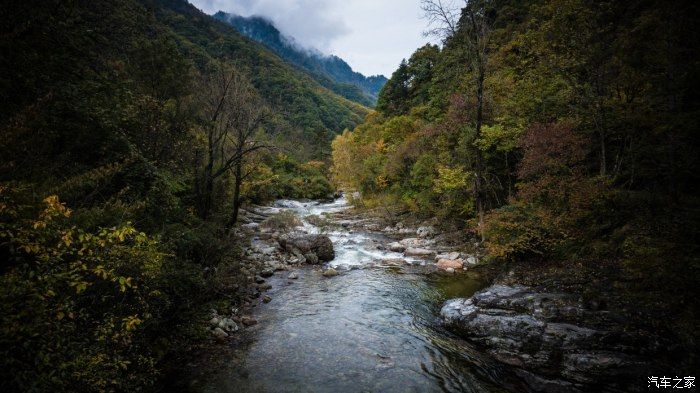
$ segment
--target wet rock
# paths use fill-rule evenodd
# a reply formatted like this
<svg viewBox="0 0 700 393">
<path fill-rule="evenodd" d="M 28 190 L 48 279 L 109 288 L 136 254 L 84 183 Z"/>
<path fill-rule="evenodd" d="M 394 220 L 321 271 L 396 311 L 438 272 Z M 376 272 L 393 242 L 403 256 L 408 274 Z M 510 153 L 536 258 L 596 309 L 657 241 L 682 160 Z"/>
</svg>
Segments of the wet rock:
<svg viewBox="0 0 700 393">
<path fill-rule="evenodd" d="M 253 318 L 249 316 L 243 316 L 241 319 L 241 323 L 246 326 L 251 326 L 257 324 L 258 321 Z"/>
<path fill-rule="evenodd" d="M 254 279 L 257 284 L 261 284 L 265 282 L 265 279 L 264 278 L 260 276 L 256 276 Z"/>
<path fill-rule="evenodd" d="M 288 278 L 291 279 L 295 280 L 299 278 L 299 274 L 297 272 L 293 272 L 289 274 Z"/>
<path fill-rule="evenodd" d="M 456 269 L 461 269 L 463 266 L 463 260 L 459 259 L 440 259 L 437 263 L 437 267 L 441 269 L 453 269 L 453 271 Z"/>
<path fill-rule="evenodd" d="M 474 266 L 478 264 L 478 259 L 474 256 L 468 256 L 466 260 L 466 264 L 469 266 Z"/>
<path fill-rule="evenodd" d="M 399 242 L 393 242 L 389 244 L 388 243 L 387 247 L 390 251 L 395 252 L 404 252 L 406 248 L 406 246 L 405 246 Z"/>
<path fill-rule="evenodd" d="M 435 251 L 423 248 L 412 247 L 408 247 L 404 252 L 404 255 L 408 256 L 425 257 L 430 257 L 435 255 Z"/>
<path fill-rule="evenodd" d="M 264 278 L 266 278 L 271 277 L 274 273 L 274 269 L 264 269 L 264 270 L 260 272 L 260 276 Z"/>
<path fill-rule="evenodd" d="M 330 268 L 326 270 L 321 274 L 325 277 L 332 277 L 340 275 L 338 274 L 340 273 L 336 270 L 332 268 Z"/>
<path fill-rule="evenodd" d="M 266 295 L 263 297 L 263 301 L 264 303 L 268 303 L 273 299 L 270 296 Z"/>
<path fill-rule="evenodd" d="M 652 366 L 648 352 L 659 339 L 649 332 L 632 331 L 618 321 L 625 320 L 606 311 L 589 311 L 578 297 L 559 293 L 547 293 L 523 286 L 494 285 L 467 299 L 455 299 L 447 301 L 443 306 L 440 314 L 446 325 L 465 338 L 481 346 L 498 361 L 520 368 L 527 382 L 539 391 L 553 392 L 566 391 L 590 391 L 592 385 L 603 386 L 612 390 L 633 386 L 630 382 L 660 366 Z"/>
<path fill-rule="evenodd" d="M 280 244 L 285 250 L 292 251 L 296 249 L 303 253 L 314 253 L 320 262 L 328 262 L 335 258 L 335 255 L 332 242 L 328 236 L 322 235 L 287 235 L 280 237 L 279 242 Z M 299 256 L 296 257 L 300 259 Z"/>
<path fill-rule="evenodd" d="M 422 226 L 417 229 L 416 233 L 419 238 L 430 238 L 436 235 L 437 232 L 434 227 L 430 226 Z"/>
<path fill-rule="evenodd" d="M 268 283 L 261 283 L 263 284 L 258 284 L 257 289 L 258 287 L 258 290 L 262 292 L 262 291 L 266 291 L 272 288 L 272 285 Z"/>
<path fill-rule="evenodd" d="M 446 272 L 450 274 L 454 274 L 455 273 L 455 269 L 450 267 L 449 267 L 445 269 Z"/>
</svg>

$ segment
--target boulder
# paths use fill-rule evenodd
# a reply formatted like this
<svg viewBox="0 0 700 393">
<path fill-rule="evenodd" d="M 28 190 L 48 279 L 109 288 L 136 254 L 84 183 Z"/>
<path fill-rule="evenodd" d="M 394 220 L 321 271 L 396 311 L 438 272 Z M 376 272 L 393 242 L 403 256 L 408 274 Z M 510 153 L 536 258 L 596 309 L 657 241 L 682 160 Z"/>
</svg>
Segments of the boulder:
<svg viewBox="0 0 700 393">
<path fill-rule="evenodd" d="M 296 249 L 303 254 L 314 253 L 318 258 L 319 262 L 328 262 L 335 258 L 335 255 L 332 242 L 328 236 L 322 235 L 287 235 L 280 237 L 279 242 L 283 249 L 292 252 Z M 297 254 L 297 258 L 301 259 Z"/>
<path fill-rule="evenodd" d="M 390 251 L 395 252 L 404 252 L 406 248 L 406 246 L 405 246 L 399 242 L 393 242 L 389 244 L 388 243 L 387 247 Z"/>
<path fill-rule="evenodd" d="M 441 269 L 461 269 L 463 266 L 463 260 L 461 259 L 440 259 L 437 263 L 437 267 Z"/>
<path fill-rule="evenodd" d="M 261 284 L 265 282 L 265 279 L 260 276 L 256 276 L 254 279 L 257 284 Z"/>
<path fill-rule="evenodd" d="M 435 255 L 435 251 L 423 248 L 412 247 L 408 247 L 403 253 L 407 256 L 426 257 L 430 257 Z"/>
<path fill-rule="evenodd" d="M 289 274 L 288 278 L 291 279 L 295 280 L 299 278 L 299 274 L 297 272 L 293 272 Z"/>
<path fill-rule="evenodd" d="M 518 374 L 537 391 L 552 392 L 567 391 L 598 391 L 598 387 L 603 386 L 612 391 L 626 390 L 635 384 L 639 377 L 663 366 L 651 364 L 654 357 L 648 352 L 662 339 L 649 332 L 642 332 L 628 329 L 624 324 L 625 319 L 608 311 L 592 311 L 587 309 L 579 297 L 560 293 L 549 293 L 518 285 L 493 285 L 468 298 L 448 300 L 442 307 L 440 315 L 447 327 L 481 347 L 496 360 L 518 368 Z"/>
</svg>

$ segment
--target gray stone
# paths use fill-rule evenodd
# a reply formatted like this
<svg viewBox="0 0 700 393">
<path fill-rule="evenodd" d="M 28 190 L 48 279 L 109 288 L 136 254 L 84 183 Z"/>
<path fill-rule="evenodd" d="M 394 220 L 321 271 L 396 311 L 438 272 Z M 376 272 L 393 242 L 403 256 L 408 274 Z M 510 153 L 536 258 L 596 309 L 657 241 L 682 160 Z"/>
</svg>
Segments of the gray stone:
<svg viewBox="0 0 700 393">
<path fill-rule="evenodd" d="M 322 235 L 288 235 L 280 237 L 279 242 L 284 249 L 292 252 L 296 249 L 303 254 L 313 252 L 318 258 L 319 262 L 328 262 L 335 258 L 335 255 L 332 242 L 328 236 Z M 301 260 L 300 255 L 295 256 Z"/>
<path fill-rule="evenodd" d="M 435 251 L 427 249 L 423 248 L 412 247 L 408 247 L 403 253 L 407 256 L 428 257 L 435 255 Z"/>
<path fill-rule="evenodd" d="M 297 272 L 293 272 L 289 274 L 288 278 L 291 279 L 295 280 L 299 278 L 299 274 Z"/>
<path fill-rule="evenodd" d="M 609 312 L 586 310 L 579 297 L 560 293 L 547 293 L 519 285 L 493 285 L 466 299 L 452 299 L 444 303 L 440 313 L 446 326 L 467 339 L 481 346 L 498 361 L 521 368 L 526 381 L 539 391 L 553 392 L 566 391 L 591 391 L 586 386 L 604 382 L 611 387 L 625 387 L 624 382 L 634 380 L 635 376 L 644 375 L 653 359 L 647 354 L 639 351 L 650 351 L 651 344 L 640 344 L 650 342 L 650 332 L 645 333 L 629 331 L 624 324 L 617 322 L 623 319 L 611 316 Z"/>
</svg>

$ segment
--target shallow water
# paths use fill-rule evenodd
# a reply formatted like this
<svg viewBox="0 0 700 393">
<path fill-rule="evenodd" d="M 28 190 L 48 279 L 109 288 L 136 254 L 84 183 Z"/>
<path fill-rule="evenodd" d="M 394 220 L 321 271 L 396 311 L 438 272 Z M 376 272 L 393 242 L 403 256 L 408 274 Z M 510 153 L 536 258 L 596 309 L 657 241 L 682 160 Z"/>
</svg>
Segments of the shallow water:
<svg viewBox="0 0 700 393">
<path fill-rule="evenodd" d="M 254 315 L 260 324 L 246 330 L 244 343 L 233 348 L 225 366 L 213 372 L 196 390 L 210 392 L 418 392 L 442 391 L 493 392 L 518 389 L 516 380 L 505 370 L 488 361 L 474 349 L 442 328 L 437 318 L 440 306 L 447 298 L 471 295 L 484 285 L 477 276 L 428 274 L 425 261 L 411 260 L 412 265 L 401 268 L 382 268 L 380 260 L 401 257 L 397 254 L 376 250 L 377 241 L 386 242 L 382 235 L 335 228 L 328 233 L 335 245 L 336 259 L 329 264 L 342 271 L 342 275 L 332 278 L 323 278 L 320 270 L 312 267 L 297 269 L 300 279 L 291 281 L 286 278 L 289 272 L 278 273 L 270 279 L 272 302 L 257 307 Z M 292 209 L 302 217 L 340 211 L 346 206 L 342 199 L 328 204 L 279 201 L 273 209 Z M 311 233 L 322 231 L 305 221 L 304 228 Z"/>
</svg>

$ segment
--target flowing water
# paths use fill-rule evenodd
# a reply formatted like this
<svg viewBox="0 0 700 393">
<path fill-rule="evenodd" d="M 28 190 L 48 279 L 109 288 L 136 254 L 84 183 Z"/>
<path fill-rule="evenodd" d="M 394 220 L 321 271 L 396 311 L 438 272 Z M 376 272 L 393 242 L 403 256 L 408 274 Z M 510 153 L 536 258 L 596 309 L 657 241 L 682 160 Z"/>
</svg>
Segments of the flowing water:
<svg viewBox="0 0 700 393">
<path fill-rule="evenodd" d="M 336 227 L 328 232 L 335 246 L 336 259 L 328 264 L 343 272 L 340 276 L 325 279 L 318 268 L 308 267 L 295 270 L 300 276 L 298 280 L 287 280 L 288 272 L 278 272 L 268 281 L 273 285 L 271 302 L 257 307 L 253 315 L 260 323 L 246 330 L 247 340 L 233 348 L 224 366 L 216 370 L 196 390 L 206 392 L 420 392 L 441 391 L 494 392 L 519 389 L 511 375 L 488 361 L 472 347 L 443 329 L 437 317 L 441 303 L 448 298 L 471 295 L 484 285 L 477 277 L 466 275 L 450 276 L 428 272 L 425 261 L 410 260 L 411 265 L 400 268 L 382 266 L 376 261 L 401 257 L 401 255 L 376 249 L 377 241 L 386 242 L 382 235 L 365 231 Z M 290 209 L 303 217 L 341 211 L 347 207 L 343 199 L 324 204 L 312 202 L 279 201 L 271 210 Z M 309 232 L 319 232 L 323 230 L 304 220 L 304 229 Z"/>
</svg>

